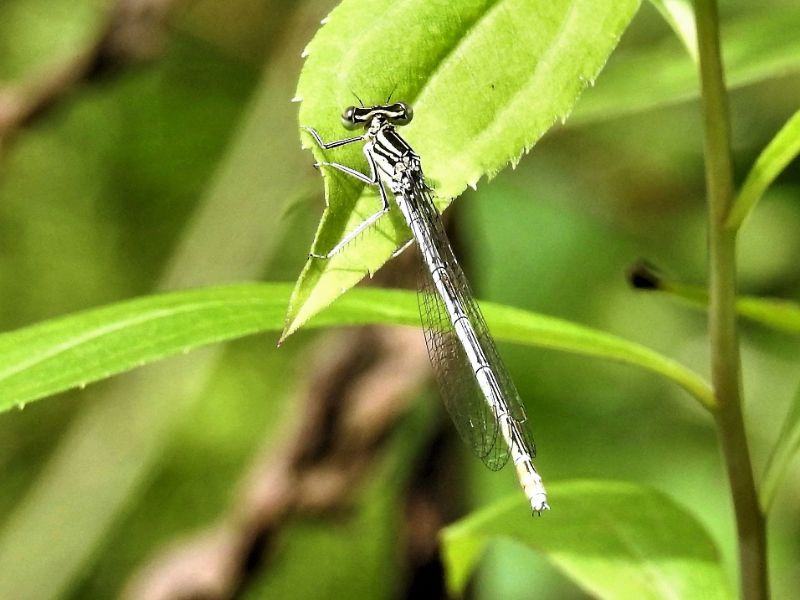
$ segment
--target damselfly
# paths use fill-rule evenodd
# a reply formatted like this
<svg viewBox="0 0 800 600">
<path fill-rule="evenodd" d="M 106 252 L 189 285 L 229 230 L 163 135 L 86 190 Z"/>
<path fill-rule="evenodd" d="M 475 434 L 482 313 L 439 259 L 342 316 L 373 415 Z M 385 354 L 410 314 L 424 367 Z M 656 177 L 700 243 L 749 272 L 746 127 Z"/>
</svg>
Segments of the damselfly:
<svg viewBox="0 0 800 600">
<path fill-rule="evenodd" d="M 420 158 L 396 130 L 396 126 L 407 125 L 414 115 L 409 105 L 401 102 L 369 107 L 348 107 L 341 116 L 344 127 L 351 130 L 363 127 L 366 131 L 361 135 L 326 143 L 314 128 L 305 128 L 323 149 L 331 149 L 361 141 L 369 169 L 369 175 L 335 162 L 321 162 L 316 166 L 334 168 L 378 189 L 382 207 L 348 234 L 325 255 L 311 253 L 313 258 L 328 259 L 340 252 L 346 245 L 390 210 L 390 199 L 384 186 L 388 186 L 416 241 L 424 264 L 419 291 L 420 314 L 428 350 L 445 404 L 461 436 L 491 470 L 502 469 L 510 456 L 515 466 L 519 481 L 535 513 L 549 508 L 542 480 L 532 463 L 535 447 L 526 427 L 526 415 L 518 393 L 501 359 L 465 277 L 455 258 L 421 169 Z"/>
</svg>

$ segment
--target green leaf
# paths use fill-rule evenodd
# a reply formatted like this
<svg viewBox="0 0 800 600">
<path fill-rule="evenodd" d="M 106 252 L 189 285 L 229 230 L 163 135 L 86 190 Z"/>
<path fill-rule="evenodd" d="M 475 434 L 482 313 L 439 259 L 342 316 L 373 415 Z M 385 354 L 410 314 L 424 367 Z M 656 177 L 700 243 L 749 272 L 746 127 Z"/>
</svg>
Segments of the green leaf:
<svg viewBox="0 0 800 600">
<path fill-rule="evenodd" d="M 733 598 L 717 550 L 708 534 L 692 515 L 669 498 L 654 490 L 622 482 L 596 481 L 564 481 L 551 484 L 548 489 L 553 509 L 539 518 L 532 517 L 523 499 L 516 497 L 477 512 L 443 530 L 442 551 L 446 569 L 448 587 L 454 596 L 463 592 L 485 548 L 492 540 L 500 538 L 512 539 L 540 553 L 556 567 L 593 597 L 615 599 Z"/>
<path fill-rule="evenodd" d="M 667 106 L 699 97 L 696 65 L 686 58 L 686 53 L 674 44 L 671 38 L 649 48 L 616 53 L 598 81 L 598 85 L 585 93 L 568 123 L 573 126 L 585 124 Z M 722 48 L 726 71 L 726 86 L 733 89 L 800 71 L 800 9 L 796 7 L 783 6 L 761 14 L 750 14 L 722 25 Z"/>
<path fill-rule="evenodd" d="M 789 408 L 780 434 L 767 463 L 760 486 L 760 502 L 764 512 L 768 513 L 783 480 L 791 460 L 800 448 L 800 387 L 798 389 Z"/>
<path fill-rule="evenodd" d="M 567 321 L 511 307 L 486 302 L 481 304 L 494 336 L 502 340 L 602 358 L 636 366 L 663 376 L 681 386 L 710 410 L 714 410 L 716 402 L 707 383 L 693 371 L 673 360 L 645 347 L 610 334 Z"/>
<path fill-rule="evenodd" d="M 103 379 L 147 363 L 206 344 L 233 338 L 277 326 L 282 320 L 283 302 L 288 294 L 286 285 L 276 285 L 258 289 L 247 286 L 210 288 L 148 296 L 51 320 L 0 335 L 0 410 L 6 410 L 16 404 L 22 407 L 26 402 Z"/>
<path fill-rule="evenodd" d="M 651 3 L 654 5 L 674 31 L 683 44 L 695 63 L 698 61 L 698 55 L 696 35 L 696 26 L 693 7 L 691 0 L 651 0 Z"/>
<path fill-rule="evenodd" d="M 736 309 L 738 314 L 773 329 L 796 335 L 800 334 L 800 305 L 792 301 L 776 298 L 770 298 L 747 296 L 739 296 L 736 301 Z"/>
<path fill-rule="evenodd" d="M 798 110 L 770 142 L 760 155 L 748 174 L 736 199 L 726 222 L 726 226 L 733 229 L 738 229 L 772 182 L 800 152 L 800 110 Z"/>
<path fill-rule="evenodd" d="M 357 103 L 355 93 L 367 104 L 384 103 L 388 96 L 414 104 L 415 118 L 402 134 L 421 156 L 428 181 L 435 188 L 440 209 L 483 176 L 492 176 L 510 163 L 515 164 L 555 122 L 566 119 L 583 88 L 594 81 L 639 6 L 639 0 L 464 0 L 345 0 L 332 12 L 307 49 L 308 59 L 299 81 L 300 125 L 315 127 L 326 141 L 347 137 L 338 117 L 346 106 Z M 337 256 L 327 261 L 312 259 L 305 266 L 292 297 L 285 336 L 290 334 L 366 275 L 379 269 L 402 243 L 410 239 L 410 233 L 399 211 L 393 210 Z M 323 169 L 327 207 L 314 240 L 314 253 L 324 254 L 380 206 L 375 191 L 336 170 Z M 304 144 L 313 149 L 317 161 L 335 161 L 363 171 L 367 168 L 359 144 L 323 152 L 304 134 Z"/>
<path fill-rule="evenodd" d="M 747 296 L 739 296 L 736 301 L 736 312 L 741 316 L 776 330 L 795 335 L 800 334 L 800 304 L 785 299 Z M 709 300 L 708 292 L 706 288 L 663 278 L 647 265 L 638 265 L 632 272 L 631 277 L 634 287 L 650 291 L 659 291 L 670 295 L 696 308 L 707 309 Z"/>
<path fill-rule="evenodd" d="M 290 292 L 290 284 L 250 284 L 199 289 L 145 297 L 49 321 L 0 335 L 0 410 L 93 382 L 156 360 L 201 346 L 264 331 L 279 331 L 283 325 L 283 311 Z M 483 302 L 486 319 L 498 339 L 593 356 L 630 364 L 666 377 L 685 389 L 708 407 L 713 408 L 713 398 L 708 385 L 699 375 L 676 362 L 642 346 L 586 327 L 525 311 Z M 418 325 L 417 295 L 408 291 L 360 288 L 354 290 L 311 321 L 308 326 L 357 325 L 372 323 Z"/>
</svg>

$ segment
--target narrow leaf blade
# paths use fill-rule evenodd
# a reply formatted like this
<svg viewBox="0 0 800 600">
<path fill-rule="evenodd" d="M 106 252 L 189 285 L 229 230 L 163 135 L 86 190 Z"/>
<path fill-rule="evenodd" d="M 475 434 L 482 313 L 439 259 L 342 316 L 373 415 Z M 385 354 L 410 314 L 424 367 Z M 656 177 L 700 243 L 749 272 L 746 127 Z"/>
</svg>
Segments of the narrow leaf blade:
<svg viewBox="0 0 800 600">
<path fill-rule="evenodd" d="M 781 129 L 762 152 L 749 172 L 729 214 L 726 225 L 734 229 L 740 227 L 746 218 L 774 180 L 800 153 L 800 110 L 798 110 Z"/>
<path fill-rule="evenodd" d="M 6 410 L 15 405 L 23 406 L 26 402 L 106 378 L 150 362 L 207 344 L 229 339 L 262 330 L 279 328 L 282 321 L 282 302 L 288 297 L 288 285 L 278 284 L 261 287 L 241 286 L 210 288 L 148 296 L 51 320 L 0 335 L 0 410 Z"/>
<path fill-rule="evenodd" d="M 736 310 L 739 315 L 775 330 L 794 335 L 800 334 L 800 304 L 786 299 L 741 295 L 736 299 Z M 642 264 L 635 267 L 630 273 L 633 286 L 649 292 L 655 291 L 667 294 L 696 308 L 706 311 L 709 301 L 709 296 L 706 288 L 661 277 L 657 272 L 647 265 Z"/>
<path fill-rule="evenodd" d="M 207 344 L 220 342 L 264 331 L 280 331 L 283 324 L 283 311 L 291 289 L 289 284 L 272 283 L 214 287 L 145 297 L 56 319 L 0 335 L 0 410 L 103 379 L 136 367 Z M 713 407 L 713 400 L 708 384 L 691 370 L 645 347 L 590 328 L 522 310 L 482 302 L 487 322 L 498 339 L 593 356 L 626 363 L 658 374 L 680 385 L 708 407 Z M 356 325 L 375 323 L 417 326 L 419 322 L 416 294 L 406 291 L 359 287 L 311 320 L 309 326 Z"/>
</svg>

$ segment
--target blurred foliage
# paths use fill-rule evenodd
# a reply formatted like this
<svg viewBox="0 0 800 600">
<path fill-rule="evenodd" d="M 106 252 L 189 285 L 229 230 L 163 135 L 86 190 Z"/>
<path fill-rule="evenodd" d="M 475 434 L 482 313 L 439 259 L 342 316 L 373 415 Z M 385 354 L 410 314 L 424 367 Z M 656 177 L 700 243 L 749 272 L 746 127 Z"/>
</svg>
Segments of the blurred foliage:
<svg viewBox="0 0 800 600">
<path fill-rule="evenodd" d="M 335 1 L 243 0 L 223 3 L 204 0 L 180 6 L 165 56 L 97 84 L 83 86 L 52 111 L 16 136 L 0 158 L 0 323 L 3 331 L 153 291 L 256 279 L 293 281 L 303 266 L 324 202 L 310 153 L 301 152 L 293 94 L 302 64 L 299 55 Z M 276 351 L 277 335 L 263 335 L 172 360 L 0 416 L 0 598 L 110 598 L 160 547 L 208 526 L 230 504 L 241 476 L 258 452 L 276 446 L 298 415 L 289 401 L 303 380 L 312 333 L 301 333 Z M 577 104 L 575 119 L 549 133 L 519 165 L 460 197 L 453 208 L 465 263 L 480 297 L 575 321 L 641 343 L 704 373 L 708 362 L 703 314 L 627 288 L 623 271 L 642 256 L 681 281 L 701 283 L 705 276 L 705 212 L 701 128 L 689 54 L 659 13 L 645 2 L 598 82 Z M 548 479 L 605 478 L 649 484 L 691 513 L 710 531 L 732 580 L 735 547 L 728 495 L 710 420 L 683 392 L 642 371 L 549 351 L 504 345 L 502 349 L 529 409 L 540 452 L 538 465 Z M 434 417 L 426 397 L 398 431 L 382 465 L 358 493 L 351 519 L 295 523 L 282 533 L 280 549 L 251 579 L 245 597 L 393 597 L 404 582 L 398 542 L 404 482 Z M 800 83 L 796 28 L 777 38 L 779 27 L 798 18 L 794 0 L 734 1 L 722 3 L 724 30 L 752 32 L 724 40 L 737 45 L 731 59 L 734 150 L 740 180 L 799 105 Z M 103 24 L 105 1 L 5 0 L 0 5 L 0 81 L 13 82 L 40 75 L 81 50 Z M 798 299 L 800 286 L 796 257 L 800 251 L 800 171 L 795 160 L 767 191 L 741 232 L 740 268 L 744 293 Z M 758 471 L 767 462 L 797 387 L 797 339 L 744 323 L 743 355 L 748 424 Z M 578 598 L 585 593 L 543 561 L 505 542 L 491 547 L 471 591 L 478 598 Z M 789 597 L 800 585 L 796 564 L 800 556 L 800 473 L 796 458 L 775 498 L 769 526 L 774 597 Z M 451 490 L 476 507 L 518 491 L 511 471 L 495 476 L 464 455 L 469 480 Z"/>
</svg>

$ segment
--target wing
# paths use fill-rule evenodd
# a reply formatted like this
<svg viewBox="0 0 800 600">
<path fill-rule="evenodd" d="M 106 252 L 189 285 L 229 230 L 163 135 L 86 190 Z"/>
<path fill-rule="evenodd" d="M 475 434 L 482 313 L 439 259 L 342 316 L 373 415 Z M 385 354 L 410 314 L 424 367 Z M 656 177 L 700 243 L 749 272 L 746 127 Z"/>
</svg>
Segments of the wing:
<svg viewBox="0 0 800 600">
<path fill-rule="evenodd" d="M 508 460 L 509 452 L 499 430 L 498 418 L 477 382 L 472 365 L 456 334 L 446 305 L 438 293 L 429 270 L 423 262 L 420 274 L 418 299 L 421 319 L 429 354 L 444 403 L 460 435 L 473 451 L 492 471 L 502 468 Z M 452 284 L 452 289 L 463 307 L 481 348 L 494 374 L 509 415 L 521 424 L 520 430 L 525 431 L 526 414 L 519 395 L 497 350 L 479 307 L 472 294 L 465 276 L 457 262 L 445 233 L 438 213 L 426 188 L 414 190 L 425 197 L 420 200 L 420 211 L 430 233 L 430 241 L 417 243 L 429 243 L 439 256 Z M 536 453 L 531 435 L 526 432 L 526 441 L 531 457 Z"/>
</svg>

